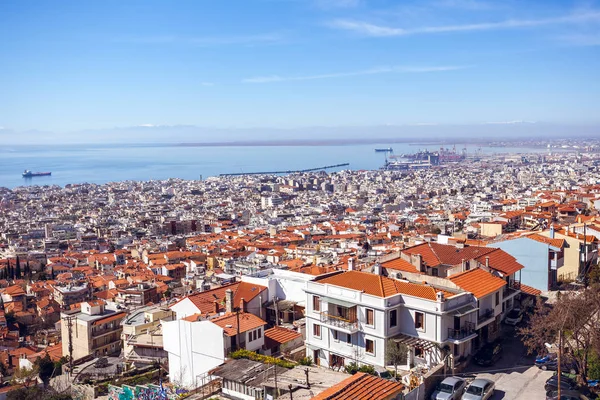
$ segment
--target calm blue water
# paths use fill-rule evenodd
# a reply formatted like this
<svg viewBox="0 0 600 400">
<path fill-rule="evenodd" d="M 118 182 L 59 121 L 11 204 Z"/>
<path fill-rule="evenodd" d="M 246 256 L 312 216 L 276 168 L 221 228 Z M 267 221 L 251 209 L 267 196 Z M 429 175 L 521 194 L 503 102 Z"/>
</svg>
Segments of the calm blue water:
<svg viewBox="0 0 600 400">
<path fill-rule="evenodd" d="M 129 180 L 156 180 L 172 178 L 198 179 L 201 174 L 204 178 L 224 173 L 303 169 L 350 162 L 349 169 L 377 169 L 384 164 L 384 153 L 373 152 L 375 147 L 390 147 L 387 143 L 363 145 L 254 147 L 179 147 L 167 145 L 67 145 L 45 146 L 0 146 L 0 187 L 13 187 L 27 185 L 63 185 L 71 183 L 102 183 Z M 410 153 L 423 149 L 436 150 L 439 146 L 396 143 L 392 145 L 395 154 Z M 51 171 L 53 176 L 23 179 L 20 174 L 26 169 L 37 171 Z M 509 152 L 507 148 L 483 148 L 484 153 Z M 510 152 L 530 152 L 537 151 L 532 149 L 514 148 Z M 475 152 L 477 147 L 467 146 L 468 152 Z M 457 144 L 457 149 L 465 147 Z"/>
</svg>

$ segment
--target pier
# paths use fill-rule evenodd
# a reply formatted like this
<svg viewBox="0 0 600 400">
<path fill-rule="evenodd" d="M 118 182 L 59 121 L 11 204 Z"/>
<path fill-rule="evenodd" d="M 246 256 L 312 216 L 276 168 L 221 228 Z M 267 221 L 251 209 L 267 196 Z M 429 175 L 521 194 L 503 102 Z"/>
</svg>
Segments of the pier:
<svg viewBox="0 0 600 400">
<path fill-rule="evenodd" d="M 254 175 L 268 175 L 281 174 L 302 173 L 311 172 L 329 169 L 348 166 L 351 165 L 348 163 L 339 164 L 307 169 L 295 170 L 276 171 L 254 172 L 248 172 L 232 173 L 220 174 L 219 176 L 231 176 Z"/>
</svg>

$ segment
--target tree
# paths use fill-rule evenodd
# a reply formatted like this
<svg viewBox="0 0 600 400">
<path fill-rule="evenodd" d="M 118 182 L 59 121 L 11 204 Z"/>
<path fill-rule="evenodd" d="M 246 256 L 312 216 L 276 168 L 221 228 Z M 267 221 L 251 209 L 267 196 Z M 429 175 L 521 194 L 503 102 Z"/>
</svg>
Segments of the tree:
<svg viewBox="0 0 600 400">
<path fill-rule="evenodd" d="M 600 349 L 600 286 L 595 285 L 580 292 L 570 292 L 558 296 L 555 304 L 550 305 L 544 304 L 539 298 L 535 310 L 526 327 L 519 329 L 529 353 L 544 351 L 545 343 L 559 343 L 562 338 L 563 350 L 564 360 L 571 360 L 577 368 L 579 381 L 583 384 L 587 381 L 588 371 L 588 357 Z"/>
<path fill-rule="evenodd" d="M 396 378 L 398 374 L 397 369 L 399 364 L 406 363 L 409 349 L 405 344 L 395 342 L 393 339 L 388 339 L 386 343 L 385 357 L 387 364 L 390 364 L 394 365 L 395 373 Z"/>
<path fill-rule="evenodd" d="M 36 360 L 34 365 L 36 366 L 39 371 L 39 375 L 42 380 L 46 385 L 54 374 L 55 366 L 47 353 L 43 358 L 39 357 Z"/>
<path fill-rule="evenodd" d="M 16 258 L 16 262 L 15 275 L 16 279 L 20 279 L 21 277 L 21 273 L 20 260 L 18 255 Z"/>
</svg>

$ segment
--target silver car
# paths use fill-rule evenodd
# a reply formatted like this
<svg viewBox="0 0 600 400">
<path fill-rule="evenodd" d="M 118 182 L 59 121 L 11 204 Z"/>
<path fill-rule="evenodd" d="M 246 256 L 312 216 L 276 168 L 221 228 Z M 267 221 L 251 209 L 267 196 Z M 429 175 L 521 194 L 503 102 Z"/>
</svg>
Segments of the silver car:
<svg viewBox="0 0 600 400">
<path fill-rule="evenodd" d="M 430 400 L 460 400 L 461 396 L 463 393 L 466 383 L 465 379 L 458 377 L 449 377 L 444 379 L 432 395 Z"/>
<path fill-rule="evenodd" d="M 462 400 L 488 400 L 493 396 L 494 392 L 495 385 L 493 381 L 485 379 L 475 379 L 467 388 L 465 392 L 462 397 Z"/>
</svg>

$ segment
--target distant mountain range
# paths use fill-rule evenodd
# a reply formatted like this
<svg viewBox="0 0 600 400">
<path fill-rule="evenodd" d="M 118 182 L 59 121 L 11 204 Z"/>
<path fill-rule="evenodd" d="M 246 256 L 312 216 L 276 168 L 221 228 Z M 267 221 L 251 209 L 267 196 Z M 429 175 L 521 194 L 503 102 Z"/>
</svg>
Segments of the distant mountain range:
<svg viewBox="0 0 600 400">
<path fill-rule="evenodd" d="M 600 137 L 600 125 L 574 125 L 519 121 L 507 121 L 478 124 L 450 125 L 425 124 L 333 127 L 271 128 L 216 128 L 184 125 L 170 126 L 156 125 L 146 125 L 66 132 L 32 131 L 18 131 L 7 129 L 0 129 L 0 138 L 3 144 L 23 144 L 36 145 L 59 144 L 107 144 L 118 143 L 141 144 L 164 143 L 176 145 L 200 145 L 204 146 L 229 145 L 326 145 L 437 141 L 464 143 L 482 143 L 501 140 L 514 140 L 583 137 Z"/>
</svg>

